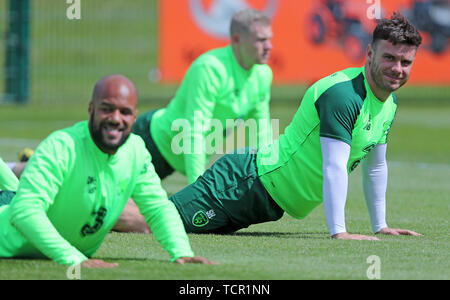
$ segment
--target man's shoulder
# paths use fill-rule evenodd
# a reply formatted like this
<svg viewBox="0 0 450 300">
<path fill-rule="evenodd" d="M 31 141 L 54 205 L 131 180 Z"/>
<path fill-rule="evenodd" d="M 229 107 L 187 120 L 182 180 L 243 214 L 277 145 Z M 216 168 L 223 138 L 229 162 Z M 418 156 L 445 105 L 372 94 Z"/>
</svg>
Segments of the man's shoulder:
<svg viewBox="0 0 450 300">
<path fill-rule="evenodd" d="M 226 47 L 216 48 L 208 51 L 202 54 L 193 62 L 192 66 L 201 65 L 222 66 L 229 62 L 230 60 L 230 54 L 231 52 L 229 46 Z"/>
<path fill-rule="evenodd" d="M 145 148 L 145 143 L 142 137 L 139 135 L 132 132 L 131 132 L 128 138 L 127 143 L 128 144 L 134 149 L 138 149 L 139 150 L 143 148 Z"/>
<path fill-rule="evenodd" d="M 326 99 L 326 102 L 341 103 L 339 102 L 356 101 L 360 106 L 366 97 L 367 93 L 364 81 L 365 81 L 363 72 L 361 68 L 349 68 L 332 74 L 323 78 L 314 84 L 315 92 L 317 96 L 317 100 L 322 99 Z"/>
<path fill-rule="evenodd" d="M 265 78 L 269 76 L 271 79 L 273 74 L 271 67 L 267 64 L 258 64 L 254 66 L 256 72 L 253 72 L 259 76 Z"/>
<path fill-rule="evenodd" d="M 126 152 L 128 157 L 131 159 L 131 157 L 143 156 L 140 154 L 147 154 L 148 152 L 147 147 L 146 149 L 145 143 L 141 136 L 138 135 L 134 133 L 130 133 L 130 134 L 125 144 L 121 146 L 122 150 L 122 151 Z"/>
<path fill-rule="evenodd" d="M 87 121 L 83 121 L 75 124 L 69 127 L 62 129 L 57 130 L 52 133 L 45 139 L 51 141 L 58 141 L 64 144 L 69 145 L 80 141 L 88 137 L 88 132 L 89 134 Z"/>
<path fill-rule="evenodd" d="M 228 47 L 224 47 L 211 50 L 201 55 L 193 61 L 188 70 L 186 77 L 195 77 L 199 76 L 203 78 L 207 78 L 210 80 L 214 79 L 218 82 L 220 82 L 230 74 L 231 68 L 231 62 L 227 48 Z"/>
<path fill-rule="evenodd" d="M 144 141 L 141 136 L 133 133 L 130 133 L 126 143 L 121 146 L 119 155 L 121 160 L 125 161 L 128 169 L 129 165 L 134 165 L 137 167 L 133 170 L 141 170 L 141 167 L 147 168 L 150 163 L 151 165 L 151 155 L 147 149 Z"/>
<path fill-rule="evenodd" d="M 359 87 L 364 85 L 364 76 L 362 68 L 349 68 L 344 70 L 338 71 L 323 78 L 322 78 L 313 85 L 325 91 L 332 88 L 337 92 L 345 92 L 349 93 L 354 92 L 355 86 Z"/>
<path fill-rule="evenodd" d="M 85 145 L 85 141 L 86 131 L 89 135 L 87 121 L 77 123 L 73 126 L 57 130 L 53 132 L 42 141 L 35 150 L 35 154 L 31 158 L 29 163 L 36 166 L 34 160 L 44 160 L 48 166 L 53 166 L 47 169 L 50 173 L 61 168 L 67 170 L 76 157 L 81 158 L 87 155 L 76 155 L 80 151 L 79 149 Z"/>
</svg>

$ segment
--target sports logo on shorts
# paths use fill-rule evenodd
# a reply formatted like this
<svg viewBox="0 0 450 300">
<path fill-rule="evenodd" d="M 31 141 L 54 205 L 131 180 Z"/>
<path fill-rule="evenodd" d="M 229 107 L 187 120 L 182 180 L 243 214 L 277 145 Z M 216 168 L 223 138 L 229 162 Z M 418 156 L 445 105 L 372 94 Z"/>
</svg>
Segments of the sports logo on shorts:
<svg viewBox="0 0 450 300">
<path fill-rule="evenodd" d="M 210 210 L 206 211 L 203 211 L 201 210 L 195 213 L 192 219 L 192 224 L 197 227 L 202 227 L 208 224 L 210 219 L 211 219 L 217 215 L 213 209 Z"/>
<path fill-rule="evenodd" d="M 202 211 L 199 211 L 195 213 L 192 219 L 192 224 L 197 227 L 202 227 L 208 224 L 209 223 L 209 219 L 206 214 L 206 213 Z"/>
</svg>

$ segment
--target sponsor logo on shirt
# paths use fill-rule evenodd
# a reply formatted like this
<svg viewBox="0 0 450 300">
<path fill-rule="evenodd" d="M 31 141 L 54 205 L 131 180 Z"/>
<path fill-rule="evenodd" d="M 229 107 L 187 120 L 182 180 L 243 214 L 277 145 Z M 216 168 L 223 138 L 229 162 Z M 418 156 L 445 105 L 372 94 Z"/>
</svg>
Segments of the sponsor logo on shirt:
<svg viewBox="0 0 450 300">
<path fill-rule="evenodd" d="M 367 123 L 363 128 L 365 130 L 370 131 L 372 126 L 371 116 L 369 114 L 369 119 Z"/>
<path fill-rule="evenodd" d="M 82 227 L 81 232 L 81 236 L 85 237 L 90 234 L 94 234 L 95 233 L 102 227 L 104 218 L 105 218 L 107 213 L 107 209 L 103 207 L 102 207 L 97 211 L 92 212 L 92 215 L 95 216 L 95 220 L 93 225 L 86 224 Z"/>
</svg>

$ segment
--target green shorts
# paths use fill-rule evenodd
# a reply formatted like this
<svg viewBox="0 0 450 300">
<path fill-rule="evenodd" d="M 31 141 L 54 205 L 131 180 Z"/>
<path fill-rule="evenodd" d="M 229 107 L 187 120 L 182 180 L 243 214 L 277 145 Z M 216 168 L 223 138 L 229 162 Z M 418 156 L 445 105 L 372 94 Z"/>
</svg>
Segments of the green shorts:
<svg viewBox="0 0 450 300">
<path fill-rule="evenodd" d="M 226 233 L 233 232 L 253 224 L 277 220 L 281 218 L 284 212 L 275 202 L 264 188 L 258 176 L 256 165 L 256 151 L 249 149 L 241 149 L 225 155 L 219 159 L 201 176 L 192 184 L 170 197 L 178 210 L 183 221 L 186 231 L 190 233 Z"/>
<path fill-rule="evenodd" d="M 0 189 L 0 206 L 7 205 L 9 205 L 16 193 L 12 191 L 1 191 Z"/>
<path fill-rule="evenodd" d="M 151 120 L 154 114 L 158 110 L 152 110 L 138 117 L 133 127 L 132 132 L 140 136 L 144 141 L 147 149 L 150 153 L 152 157 L 152 162 L 154 166 L 156 172 L 161 179 L 165 178 L 174 172 L 174 170 L 162 155 L 154 142 L 150 132 L 150 128 Z"/>
</svg>

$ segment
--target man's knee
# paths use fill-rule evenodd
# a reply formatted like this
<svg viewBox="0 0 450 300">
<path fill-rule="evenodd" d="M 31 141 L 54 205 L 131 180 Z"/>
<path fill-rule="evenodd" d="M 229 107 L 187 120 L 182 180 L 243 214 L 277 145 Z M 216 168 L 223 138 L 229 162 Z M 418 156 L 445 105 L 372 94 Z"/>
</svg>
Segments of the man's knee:
<svg viewBox="0 0 450 300">
<path fill-rule="evenodd" d="M 132 199 L 129 200 L 124 209 L 118 220 L 113 228 L 113 231 L 122 232 L 145 233 L 151 233 L 151 230 L 146 222 L 144 217 L 140 212 L 138 208 Z"/>
</svg>

